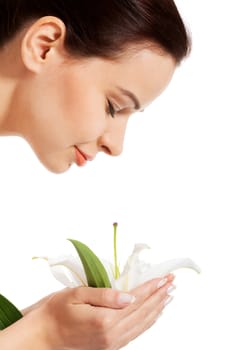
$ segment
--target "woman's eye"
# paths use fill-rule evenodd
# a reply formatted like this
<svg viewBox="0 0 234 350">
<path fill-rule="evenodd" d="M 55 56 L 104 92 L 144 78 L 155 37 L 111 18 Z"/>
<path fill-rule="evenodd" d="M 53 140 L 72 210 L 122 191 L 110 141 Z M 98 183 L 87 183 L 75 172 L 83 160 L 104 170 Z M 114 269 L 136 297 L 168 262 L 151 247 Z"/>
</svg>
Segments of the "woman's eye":
<svg viewBox="0 0 234 350">
<path fill-rule="evenodd" d="M 112 103 L 108 100 L 108 113 L 112 116 L 110 117 L 114 118 L 116 114 L 116 112 L 114 108 Z"/>
</svg>

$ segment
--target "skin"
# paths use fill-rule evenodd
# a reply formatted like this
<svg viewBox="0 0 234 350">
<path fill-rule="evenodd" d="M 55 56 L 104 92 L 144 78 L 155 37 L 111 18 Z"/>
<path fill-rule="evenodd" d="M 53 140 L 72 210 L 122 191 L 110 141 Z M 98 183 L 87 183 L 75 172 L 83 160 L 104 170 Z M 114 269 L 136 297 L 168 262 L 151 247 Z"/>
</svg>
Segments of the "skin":
<svg viewBox="0 0 234 350">
<path fill-rule="evenodd" d="M 83 58 L 71 57 L 64 48 L 65 26 L 57 17 L 44 17 L 29 24 L 0 50 L 0 135 L 17 135 L 26 139 L 41 162 L 52 172 L 59 173 L 66 171 L 73 163 L 77 163 L 76 147 L 93 159 L 101 151 L 113 156 L 119 155 L 122 151 L 125 132 L 129 117 L 136 111 L 134 101 L 124 93 L 123 89 L 135 95 L 140 103 L 139 110 L 143 110 L 162 93 L 172 78 L 176 66 L 172 57 L 158 48 L 141 43 L 131 46 L 116 60 L 105 60 L 97 57 Z M 78 288 L 61 290 L 45 298 L 23 311 L 25 317 L 0 333 L 0 348 L 19 350 L 74 350 L 117 350 L 124 346 L 154 324 L 165 305 L 174 277 L 169 275 L 164 286 L 158 287 L 161 278 L 150 281 L 130 292 L 128 296 L 135 297 L 133 302 L 121 300 L 122 292 L 109 289 Z M 109 102 L 113 105 L 110 109 Z"/>
<path fill-rule="evenodd" d="M 68 56 L 64 47 L 64 38 L 66 30 L 62 22 L 54 17 L 46 17 L 41 19 L 22 32 L 1 51 L 0 58 L 1 65 L 0 72 L 0 92 L 1 96 L 0 119 L 0 134 L 7 135 L 20 135 L 29 142 L 39 159 L 49 170 L 60 173 L 67 170 L 72 163 L 76 161 L 74 146 L 78 145 L 79 149 L 94 158 L 98 152 L 103 151 L 110 155 L 117 156 L 122 152 L 124 136 L 129 116 L 135 112 L 133 101 L 118 90 L 119 87 L 134 93 L 140 101 L 142 110 L 148 106 L 165 88 L 171 79 L 175 69 L 175 63 L 172 57 L 156 48 L 143 48 L 142 44 L 131 52 L 131 48 L 116 61 L 105 60 L 98 58 L 78 59 Z M 108 110 L 108 99 L 113 105 L 114 109 L 118 111 L 113 119 Z"/>
<path fill-rule="evenodd" d="M 34 350 L 69 350 L 73 349 L 98 350 L 116 350 L 122 348 L 145 331 L 154 324 L 165 307 L 165 302 L 171 299 L 168 288 L 172 285 L 174 275 L 169 275 L 166 282 L 163 286 L 159 287 L 159 283 L 162 279 L 154 279 L 135 289 L 130 293 L 135 296 L 135 301 L 131 303 L 121 303 L 119 298 L 120 292 L 109 289 L 95 289 L 87 287 L 83 287 L 68 289 L 53 294 L 44 299 L 29 310 L 21 321 L 20 320 L 0 333 L 0 344 L 4 350 L 31 350 L 32 346 Z"/>
</svg>

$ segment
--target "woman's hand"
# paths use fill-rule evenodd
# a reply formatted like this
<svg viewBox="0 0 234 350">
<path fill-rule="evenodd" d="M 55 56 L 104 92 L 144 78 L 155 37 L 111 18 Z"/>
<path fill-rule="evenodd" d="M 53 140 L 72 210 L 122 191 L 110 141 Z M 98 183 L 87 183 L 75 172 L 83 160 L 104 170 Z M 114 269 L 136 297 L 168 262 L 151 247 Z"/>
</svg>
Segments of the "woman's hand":
<svg viewBox="0 0 234 350">
<path fill-rule="evenodd" d="M 45 339 L 48 339 L 50 349 L 63 350 L 67 349 L 72 350 L 115 350 L 120 349 L 142 333 L 147 329 L 154 324 L 164 307 L 165 302 L 168 298 L 168 289 L 171 285 L 173 280 L 173 276 L 169 275 L 164 285 L 158 288 L 159 283 L 163 279 L 155 279 L 135 289 L 126 295 L 117 290 L 97 288 L 83 287 L 68 289 L 55 293 L 48 297 L 31 312 L 29 314 L 34 312 L 39 313 L 44 320 L 46 334 Z M 133 296 L 133 302 L 125 298 L 129 295 Z"/>
<path fill-rule="evenodd" d="M 52 297 L 55 293 L 53 293 L 43 298 L 34 304 L 25 308 L 21 310 L 20 310 L 23 316 L 25 316 L 30 312 L 41 306 Z"/>
</svg>

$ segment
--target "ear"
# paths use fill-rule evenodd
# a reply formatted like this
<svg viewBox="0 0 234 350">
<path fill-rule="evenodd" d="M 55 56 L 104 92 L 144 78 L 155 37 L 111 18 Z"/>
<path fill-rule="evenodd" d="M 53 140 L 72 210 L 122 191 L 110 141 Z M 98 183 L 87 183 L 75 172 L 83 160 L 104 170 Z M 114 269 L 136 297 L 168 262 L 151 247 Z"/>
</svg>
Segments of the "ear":
<svg viewBox="0 0 234 350">
<path fill-rule="evenodd" d="M 61 57 L 61 52 L 65 53 L 64 45 L 64 41 L 66 32 L 66 28 L 63 22 L 59 18 L 51 16 L 47 16 L 41 18 L 35 22 L 29 28 L 24 36 L 21 46 L 21 53 L 23 62 L 26 68 L 33 72 L 39 72 L 48 60 L 55 59 L 59 54 Z"/>
</svg>

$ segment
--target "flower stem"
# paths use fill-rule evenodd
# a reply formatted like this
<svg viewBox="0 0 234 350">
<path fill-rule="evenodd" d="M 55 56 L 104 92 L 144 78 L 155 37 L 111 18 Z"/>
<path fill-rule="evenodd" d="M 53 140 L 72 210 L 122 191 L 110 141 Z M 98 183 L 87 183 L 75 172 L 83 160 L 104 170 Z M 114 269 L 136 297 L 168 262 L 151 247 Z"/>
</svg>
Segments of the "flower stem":
<svg viewBox="0 0 234 350">
<path fill-rule="evenodd" d="M 118 279 L 120 275 L 118 264 L 117 257 L 117 225 L 119 224 L 115 223 L 113 224 L 114 228 L 114 266 L 115 272 L 114 270 L 115 274 L 114 275 L 115 279 Z"/>
</svg>

